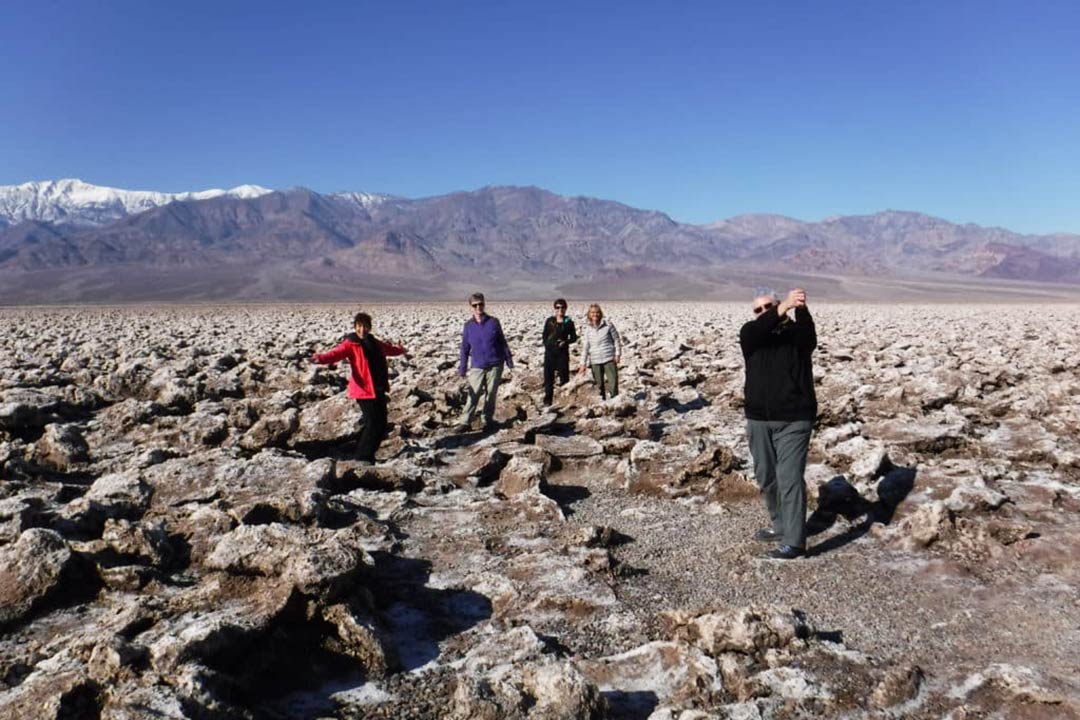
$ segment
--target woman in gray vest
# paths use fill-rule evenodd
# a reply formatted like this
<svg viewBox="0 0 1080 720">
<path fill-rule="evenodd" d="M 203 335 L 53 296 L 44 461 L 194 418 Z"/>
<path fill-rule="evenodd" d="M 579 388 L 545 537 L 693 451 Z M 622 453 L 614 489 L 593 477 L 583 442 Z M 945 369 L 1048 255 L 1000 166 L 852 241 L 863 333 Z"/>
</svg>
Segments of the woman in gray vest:
<svg viewBox="0 0 1080 720">
<path fill-rule="evenodd" d="M 588 307 L 588 321 L 583 330 L 582 362 L 580 372 L 584 372 L 587 367 L 591 366 L 595 383 L 599 385 L 602 399 L 618 395 L 618 367 L 622 349 L 620 337 L 615 327 L 609 321 L 605 320 L 600 306 L 594 303 Z"/>
</svg>

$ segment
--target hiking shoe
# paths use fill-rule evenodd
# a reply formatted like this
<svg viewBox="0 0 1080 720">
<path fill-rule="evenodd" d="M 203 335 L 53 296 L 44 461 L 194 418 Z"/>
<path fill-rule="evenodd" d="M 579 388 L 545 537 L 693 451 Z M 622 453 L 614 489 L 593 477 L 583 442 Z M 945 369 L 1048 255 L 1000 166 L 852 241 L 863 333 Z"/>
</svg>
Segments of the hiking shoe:
<svg viewBox="0 0 1080 720">
<path fill-rule="evenodd" d="M 371 459 L 358 459 L 357 464 L 362 467 L 371 467 L 375 465 L 375 461 Z"/>
<path fill-rule="evenodd" d="M 756 531 L 753 536 L 756 541 L 763 542 L 779 542 L 782 538 L 782 534 L 770 528 L 763 528 Z"/>
<path fill-rule="evenodd" d="M 470 429 L 470 425 L 465 423 L 459 423 L 452 428 L 453 432 L 460 433 L 468 432 Z"/>
<path fill-rule="evenodd" d="M 784 544 L 768 553 L 767 557 L 772 559 L 789 560 L 797 558 L 804 555 L 805 551 L 801 548 L 796 547 Z"/>
<path fill-rule="evenodd" d="M 493 421 L 489 421 L 484 424 L 483 429 L 483 433 L 487 434 L 496 432 L 499 428 L 499 424 Z"/>
</svg>

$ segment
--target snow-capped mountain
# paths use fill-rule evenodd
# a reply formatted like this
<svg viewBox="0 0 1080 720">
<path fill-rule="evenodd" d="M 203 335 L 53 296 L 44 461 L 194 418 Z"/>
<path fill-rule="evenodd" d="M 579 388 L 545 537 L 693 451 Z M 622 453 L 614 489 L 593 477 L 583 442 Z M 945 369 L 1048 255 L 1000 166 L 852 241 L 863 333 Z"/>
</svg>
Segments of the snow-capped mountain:
<svg viewBox="0 0 1080 720">
<path fill-rule="evenodd" d="M 391 200 L 395 199 L 395 196 L 375 193 L 359 192 L 337 192 L 328 195 L 338 201 L 347 205 L 355 205 L 367 210 L 371 209 Z"/>
<path fill-rule="evenodd" d="M 228 190 L 212 189 L 194 192 L 172 193 L 126 190 L 89 184 L 77 179 L 63 179 L 54 181 L 29 182 L 18 185 L 0 186 L 0 227 L 30 220 L 85 226 L 104 225 L 130 215 L 143 212 L 176 201 L 204 200 L 224 196 L 246 199 L 255 198 L 274 191 L 254 185 L 242 185 Z"/>
<path fill-rule="evenodd" d="M 364 193 L 321 194 L 302 187 L 273 192 L 251 187 L 183 194 L 132 193 L 65 181 L 0 188 L 0 215 L 17 221 L 9 226 L 0 220 L 0 303 L 232 298 L 330 298 L 369 288 L 376 297 L 416 297 L 472 288 L 479 278 L 513 287 L 550 282 L 546 290 L 592 297 L 702 297 L 744 275 L 807 273 L 827 277 L 923 279 L 998 279 L 1080 286 L 1080 235 L 1028 236 L 1001 229 L 957 224 L 919 213 L 891 211 L 812 222 L 769 215 L 744 215 L 708 225 L 681 224 L 663 213 L 594 198 L 561 196 L 537 187 L 491 187 L 417 199 Z"/>
</svg>

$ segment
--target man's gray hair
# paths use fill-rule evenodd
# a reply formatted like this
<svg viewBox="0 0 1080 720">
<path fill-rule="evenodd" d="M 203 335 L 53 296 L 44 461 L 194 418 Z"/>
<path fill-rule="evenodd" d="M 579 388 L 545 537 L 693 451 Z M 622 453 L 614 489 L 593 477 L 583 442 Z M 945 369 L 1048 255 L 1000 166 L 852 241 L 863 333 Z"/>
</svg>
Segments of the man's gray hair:
<svg viewBox="0 0 1080 720">
<path fill-rule="evenodd" d="M 751 300 L 755 300 L 760 297 L 770 297 L 774 303 L 779 302 L 780 296 L 775 290 L 770 287 L 764 286 L 755 286 Z"/>
</svg>

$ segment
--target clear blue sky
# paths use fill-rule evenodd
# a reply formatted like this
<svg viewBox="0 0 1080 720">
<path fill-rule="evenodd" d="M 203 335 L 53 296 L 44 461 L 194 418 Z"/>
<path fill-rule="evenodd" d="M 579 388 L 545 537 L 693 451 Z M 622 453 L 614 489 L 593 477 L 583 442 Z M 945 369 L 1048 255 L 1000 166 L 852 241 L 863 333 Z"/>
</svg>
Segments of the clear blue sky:
<svg viewBox="0 0 1080 720">
<path fill-rule="evenodd" d="M 66 177 L 133 189 L 186 190 L 251 182 L 277 188 L 301 185 L 320 191 L 367 190 L 417 197 L 496 184 L 538 185 L 564 194 L 597 196 L 664 211 L 681 221 L 705 222 L 743 212 L 777 212 L 805 219 L 902 208 L 1028 232 L 1080 231 L 1080 2 L 913 1 L 579 2 L 273 2 L 81 2 L 6 2 L 0 13 L 0 184 Z"/>
</svg>

